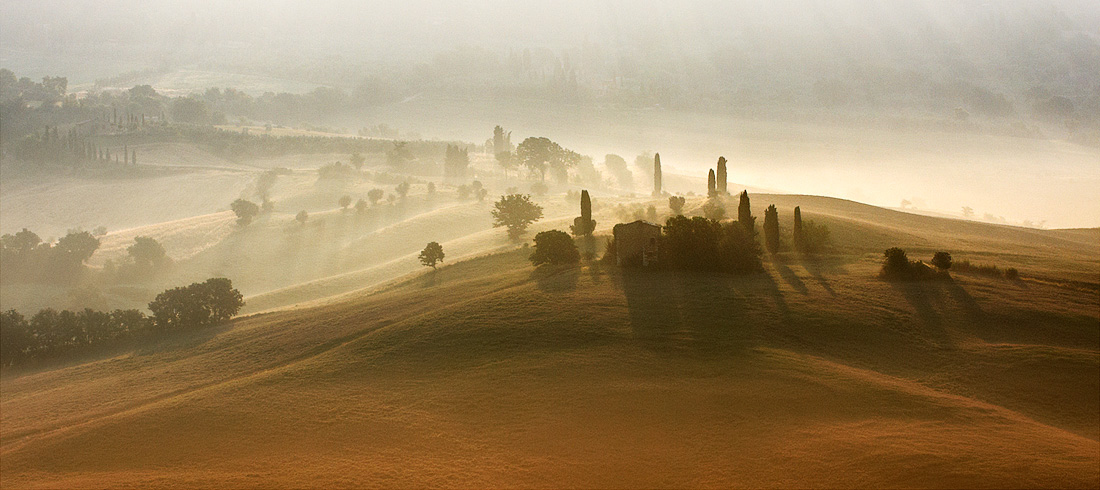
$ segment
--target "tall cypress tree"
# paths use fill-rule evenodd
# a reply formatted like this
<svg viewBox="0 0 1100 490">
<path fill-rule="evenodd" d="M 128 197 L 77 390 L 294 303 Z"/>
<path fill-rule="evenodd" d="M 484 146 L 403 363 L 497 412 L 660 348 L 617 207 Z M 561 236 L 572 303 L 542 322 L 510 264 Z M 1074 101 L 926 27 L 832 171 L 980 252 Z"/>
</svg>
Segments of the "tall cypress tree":
<svg viewBox="0 0 1100 490">
<path fill-rule="evenodd" d="M 773 204 L 766 209 L 765 214 L 763 227 L 765 238 L 765 245 L 767 250 L 773 254 L 777 253 L 779 249 L 779 233 L 778 212 L 776 206 Z"/>
<path fill-rule="evenodd" d="M 740 196 L 740 201 L 738 211 L 738 222 L 751 234 L 755 234 L 755 217 L 752 216 L 750 202 L 747 191 L 743 191 Z"/>
<path fill-rule="evenodd" d="M 716 181 L 714 169 L 710 169 L 708 175 L 708 197 L 714 197 L 716 194 Z"/>
<path fill-rule="evenodd" d="M 654 186 L 653 197 L 659 197 L 662 193 L 662 171 L 659 153 L 654 155 Z"/>
<path fill-rule="evenodd" d="M 587 190 L 582 190 L 580 201 L 581 209 L 581 216 L 576 218 L 571 229 L 572 234 L 576 236 L 588 236 L 593 233 L 596 223 L 592 218 L 591 206 L 591 202 L 589 194 Z"/>
<path fill-rule="evenodd" d="M 727 161 L 724 157 L 720 156 L 717 165 L 717 178 L 716 189 L 719 194 L 728 195 L 727 186 Z"/>
<path fill-rule="evenodd" d="M 794 209 L 794 220 L 792 232 L 792 236 L 795 248 L 799 251 L 803 251 L 802 222 L 800 209 L 797 205 Z"/>
</svg>

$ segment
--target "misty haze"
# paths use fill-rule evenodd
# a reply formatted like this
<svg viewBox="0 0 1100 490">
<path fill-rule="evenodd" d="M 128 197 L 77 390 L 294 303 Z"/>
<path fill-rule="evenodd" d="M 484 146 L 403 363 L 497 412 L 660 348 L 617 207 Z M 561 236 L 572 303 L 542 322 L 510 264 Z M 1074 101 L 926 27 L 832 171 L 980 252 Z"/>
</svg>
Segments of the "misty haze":
<svg viewBox="0 0 1100 490">
<path fill-rule="evenodd" d="M 1100 3 L 1073 0 L 931 1 L 442 2 L 136 0 L 43 2 L 0 1 L 0 488 L 684 487 L 1099 487 L 1100 468 Z"/>
</svg>

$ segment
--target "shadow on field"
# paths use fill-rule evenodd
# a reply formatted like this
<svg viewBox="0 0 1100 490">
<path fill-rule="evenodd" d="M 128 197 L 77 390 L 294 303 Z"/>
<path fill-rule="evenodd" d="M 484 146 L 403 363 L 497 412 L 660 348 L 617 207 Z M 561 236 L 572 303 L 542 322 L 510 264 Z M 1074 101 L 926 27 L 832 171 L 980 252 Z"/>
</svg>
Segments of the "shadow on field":
<svg viewBox="0 0 1100 490">
<path fill-rule="evenodd" d="M 796 273 L 785 264 L 781 263 L 775 263 L 775 267 L 783 280 L 798 292 L 802 294 L 808 294 L 809 291 L 804 282 L 798 277 Z"/>
<path fill-rule="evenodd" d="M 531 279 L 534 280 L 537 286 L 541 291 L 549 293 L 558 293 L 571 291 L 576 289 L 578 280 L 581 273 L 581 268 L 577 265 L 542 265 L 534 269 L 531 274 Z"/>
<path fill-rule="evenodd" d="M 776 284 L 767 274 L 748 276 L 734 276 L 717 273 L 656 271 L 628 268 L 608 274 L 623 292 L 628 310 L 631 333 L 635 340 L 654 350 L 678 350 L 713 351 L 717 353 L 744 352 L 755 344 L 761 325 L 753 311 L 761 308 L 749 290 L 761 288 L 777 302 L 777 306 L 786 316 L 786 305 Z"/>
<path fill-rule="evenodd" d="M 942 293 L 943 284 L 939 281 L 892 281 L 893 288 L 901 293 L 914 309 L 919 322 L 925 326 L 927 337 L 938 345 L 947 347 L 951 342 L 944 326 L 944 317 L 940 310 L 944 305 L 944 299 Z"/>
</svg>

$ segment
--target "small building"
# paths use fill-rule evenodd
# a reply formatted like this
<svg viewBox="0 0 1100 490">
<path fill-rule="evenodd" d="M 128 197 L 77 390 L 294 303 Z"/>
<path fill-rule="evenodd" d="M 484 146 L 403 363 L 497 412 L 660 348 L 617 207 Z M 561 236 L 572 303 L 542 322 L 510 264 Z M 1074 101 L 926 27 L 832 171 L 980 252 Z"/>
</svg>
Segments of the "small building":
<svg viewBox="0 0 1100 490">
<path fill-rule="evenodd" d="M 658 244 L 662 228 L 660 225 L 642 220 L 629 223 L 615 225 L 613 229 L 616 258 L 616 264 L 620 266 L 648 266 L 657 262 Z"/>
</svg>

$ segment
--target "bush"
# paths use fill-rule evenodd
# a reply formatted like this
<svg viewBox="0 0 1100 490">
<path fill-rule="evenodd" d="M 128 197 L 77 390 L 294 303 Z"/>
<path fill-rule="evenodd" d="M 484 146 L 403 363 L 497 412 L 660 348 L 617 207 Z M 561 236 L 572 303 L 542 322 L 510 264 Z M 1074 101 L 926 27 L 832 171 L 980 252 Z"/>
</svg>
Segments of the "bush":
<svg viewBox="0 0 1100 490">
<path fill-rule="evenodd" d="M 188 286 L 175 288 L 162 292 L 148 305 L 153 314 L 154 325 L 162 329 L 193 328 L 207 326 L 227 320 L 237 313 L 244 304 L 243 297 L 239 291 L 233 288 L 230 280 L 226 278 L 213 278 L 201 283 L 194 283 Z"/>
<path fill-rule="evenodd" d="M 952 262 L 952 258 L 949 252 L 940 251 L 935 253 L 932 259 L 931 264 L 942 271 L 946 271 L 951 268 Z"/>
<path fill-rule="evenodd" d="M 1019 280 L 1019 271 L 1015 268 L 1007 268 L 1004 272 L 1004 277 L 1009 280 Z"/>
<path fill-rule="evenodd" d="M 579 262 L 580 254 L 573 240 L 567 233 L 557 230 L 551 230 L 538 233 L 534 238 L 535 246 L 535 251 L 529 258 L 532 263 L 537 266 L 543 264 L 571 264 Z"/>
</svg>

